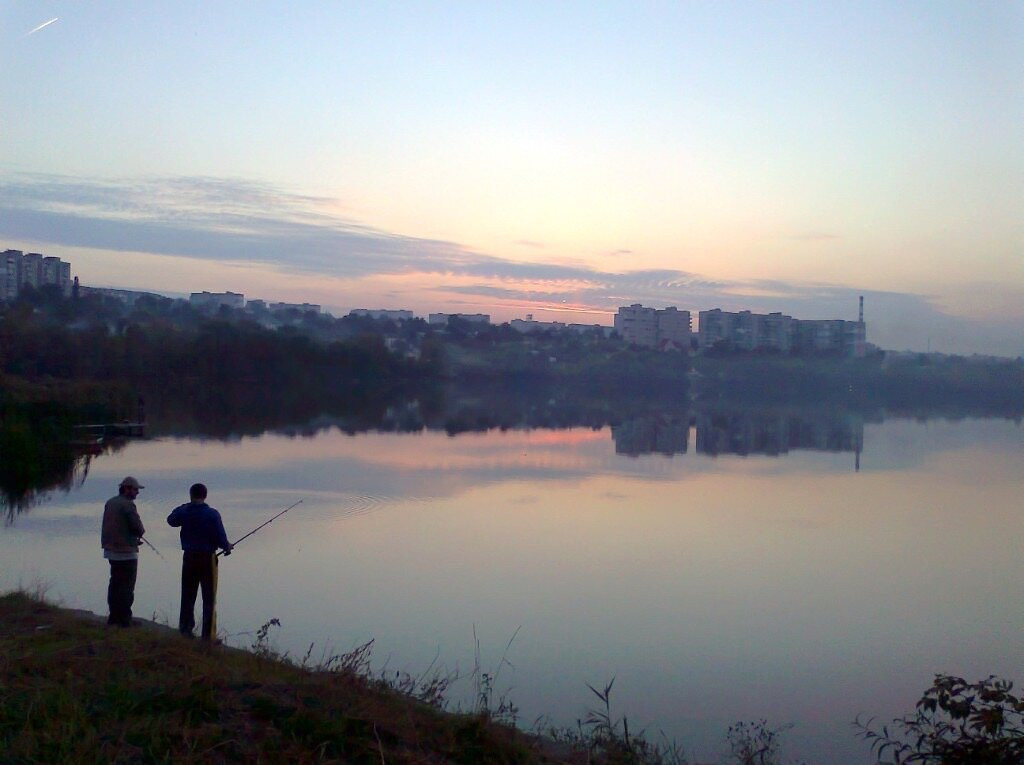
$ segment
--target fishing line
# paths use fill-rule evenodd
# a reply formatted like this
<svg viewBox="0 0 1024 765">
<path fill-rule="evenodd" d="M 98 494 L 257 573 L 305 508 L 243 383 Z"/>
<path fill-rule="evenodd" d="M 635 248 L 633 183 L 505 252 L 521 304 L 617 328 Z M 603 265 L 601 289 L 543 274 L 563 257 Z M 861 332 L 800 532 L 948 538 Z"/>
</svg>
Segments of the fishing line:
<svg viewBox="0 0 1024 765">
<path fill-rule="evenodd" d="M 241 537 L 232 544 L 232 548 L 239 544 L 243 540 L 251 536 L 277 519 L 304 501 L 300 499 L 275 515 L 246 534 Z M 224 551 L 219 551 L 216 553 L 217 557 L 222 555 Z"/>
</svg>

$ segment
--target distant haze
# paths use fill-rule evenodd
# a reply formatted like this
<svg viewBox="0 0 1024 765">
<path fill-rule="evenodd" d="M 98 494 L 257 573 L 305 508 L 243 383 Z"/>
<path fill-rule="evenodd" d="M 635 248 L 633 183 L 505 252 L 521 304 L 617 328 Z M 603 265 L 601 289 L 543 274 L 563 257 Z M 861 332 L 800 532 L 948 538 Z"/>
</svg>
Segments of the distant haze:
<svg viewBox="0 0 1024 765">
<path fill-rule="evenodd" d="M 357 307 L 490 313 L 495 321 L 524 316 L 608 324 L 619 304 L 783 311 L 799 318 L 856 318 L 858 295 L 865 295 L 869 341 L 888 348 L 1010 355 L 1024 354 L 1024 146 L 1018 130 L 1024 122 L 1024 7 L 1017 3 L 697 4 L 568 3 L 466 4 L 424 3 L 207 5 L 45 2 L 0 8 L 0 245 L 69 259 L 83 282 L 162 291 L 229 290 L 274 300 L 310 301 L 340 312 Z"/>
</svg>

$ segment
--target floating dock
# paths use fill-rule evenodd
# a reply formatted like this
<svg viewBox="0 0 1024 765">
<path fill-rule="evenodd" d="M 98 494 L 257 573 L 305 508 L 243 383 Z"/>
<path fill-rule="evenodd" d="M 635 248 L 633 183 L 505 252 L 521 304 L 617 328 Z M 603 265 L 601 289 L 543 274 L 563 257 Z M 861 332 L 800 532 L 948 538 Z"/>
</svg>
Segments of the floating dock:
<svg viewBox="0 0 1024 765">
<path fill-rule="evenodd" d="M 91 439 L 128 438 L 140 438 L 145 437 L 145 423 L 135 422 L 116 422 L 118 423 L 85 424 L 75 426 L 76 431 Z"/>
</svg>

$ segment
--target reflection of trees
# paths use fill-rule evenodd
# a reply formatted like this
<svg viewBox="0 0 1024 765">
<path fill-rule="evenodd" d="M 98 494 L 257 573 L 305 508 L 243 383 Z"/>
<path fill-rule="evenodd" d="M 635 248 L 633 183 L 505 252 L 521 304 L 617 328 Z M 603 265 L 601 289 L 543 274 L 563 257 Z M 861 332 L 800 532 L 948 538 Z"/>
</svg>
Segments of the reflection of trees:
<svg viewBox="0 0 1024 765">
<path fill-rule="evenodd" d="M 652 453 L 683 454 L 690 448 L 689 429 L 696 427 L 695 450 L 703 454 L 755 454 L 782 455 L 794 449 L 859 453 L 862 447 L 864 421 L 882 421 L 884 410 L 817 406 L 761 406 L 735 403 L 693 404 L 684 396 L 650 394 L 588 395 L 568 385 L 464 384 L 420 387 L 417 391 L 377 390 L 367 385 L 351 387 L 337 395 L 317 396 L 264 386 L 244 385 L 199 390 L 187 395 L 163 393 L 147 400 L 150 435 L 195 435 L 226 439 L 272 431 L 294 436 L 310 436 L 332 427 L 351 434 L 370 431 L 409 432 L 440 429 L 451 435 L 497 429 L 536 428 L 611 427 L 617 453 L 631 455 Z M 950 417 L 945 410 L 935 409 L 930 416 Z"/>
<path fill-rule="evenodd" d="M 697 404 L 694 413 L 686 396 L 649 394 L 588 395 L 566 384 L 468 384 L 418 387 L 414 393 L 400 388 L 381 389 L 371 384 L 351 385 L 319 396 L 309 390 L 248 382 L 214 385 L 185 385 L 146 394 L 147 434 L 158 437 L 168 435 L 230 439 L 272 431 L 292 436 L 311 436 L 331 428 L 351 434 L 370 431 L 405 432 L 440 429 L 450 434 L 514 428 L 611 428 L 617 454 L 636 456 L 655 453 L 669 455 L 688 453 L 691 428 L 696 428 L 695 450 L 700 454 L 783 455 L 795 449 L 861 453 L 864 421 L 882 421 L 882 412 L 820 407 Z M 125 441 L 74 443 L 72 415 L 55 404 L 38 404 L 0 410 L 0 508 L 9 522 L 56 490 L 68 491 L 85 481 L 93 457 L 124 447 Z"/>
<path fill-rule="evenodd" d="M 5 524 L 11 525 L 17 516 L 43 501 L 52 491 L 59 490 L 66 493 L 83 483 L 88 473 L 91 455 L 76 455 L 68 451 L 47 449 L 32 456 L 36 465 L 31 469 L 25 470 L 26 462 L 19 460 L 9 463 L 5 461 L 0 470 L 0 505 L 4 512 Z"/>
<path fill-rule="evenodd" d="M 368 385 L 350 386 L 337 392 L 317 393 L 304 389 L 245 383 L 225 383 L 218 386 L 163 390 L 146 395 L 147 434 L 151 436 L 201 436 L 228 440 L 271 431 L 297 435 L 313 435 L 324 428 L 338 427 L 347 432 L 357 432 L 380 428 L 388 423 L 396 409 L 403 407 L 408 399 L 401 391 L 380 391 Z M 415 425 L 400 429 L 415 430 Z"/>
<path fill-rule="evenodd" d="M 523 427 L 534 428 L 606 427 L 653 411 L 685 414 L 685 400 L 654 396 L 623 395 L 619 396 L 584 395 L 568 385 L 505 385 L 498 383 L 473 385 L 420 386 L 414 393 L 400 389 L 378 390 L 369 385 L 351 386 L 336 395 L 314 395 L 265 386 L 243 385 L 198 390 L 185 394 L 180 391 L 146 395 L 149 418 L 148 433 L 154 436 L 176 434 L 231 438 L 273 431 L 294 435 L 312 435 L 320 430 L 335 427 L 349 433 L 369 431 L 414 432 L 425 429 L 443 430 L 451 434 Z"/>
<path fill-rule="evenodd" d="M 846 409 L 867 410 L 880 408 L 913 416 L 934 417 L 995 416 L 1020 417 L 1024 409 L 1024 366 L 1019 359 L 986 359 L 916 355 L 887 354 L 868 358 L 838 360 L 751 355 L 731 358 L 699 357 L 694 363 L 694 398 L 713 406 L 724 401 L 740 407 L 786 406 L 809 407 L 829 405 Z"/>
<path fill-rule="evenodd" d="M 0 507 L 6 524 L 12 524 L 16 517 L 42 501 L 53 491 L 67 492 L 83 483 L 87 476 L 94 456 L 123 448 L 124 439 L 76 441 L 73 436 L 76 417 L 69 408 L 54 402 L 35 402 L 18 405 L 10 404 L 0 409 Z"/>
<path fill-rule="evenodd" d="M 567 384 L 491 385 L 463 385 L 449 387 L 431 410 L 425 413 L 424 422 L 427 428 L 443 429 L 450 434 L 468 431 L 482 431 L 490 429 L 533 428 L 559 429 L 577 427 L 589 427 L 595 429 L 612 426 L 656 412 L 667 417 L 684 417 L 687 406 L 686 398 L 675 393 L 666 394 L 629 392 L 617 394 L 605 393 L 589 394 L 575 386 Z"/>
<path fill-rule="evenodd" d="M 93 458 L 104 453 L 120 450 L 126 442 L 122 440 L 87 446 L 65 443 L 48 443 L 40 442 L 33 446 L 23 444 L 21 451 L 13 452 L 6 448 L 0 451 L 0 509 L 4 513 L 4 524 L 11 525 L 17 516 L 44 501 L 54 491 L 68 492 L 82 485 L 87 478 Z"/>
</svg>

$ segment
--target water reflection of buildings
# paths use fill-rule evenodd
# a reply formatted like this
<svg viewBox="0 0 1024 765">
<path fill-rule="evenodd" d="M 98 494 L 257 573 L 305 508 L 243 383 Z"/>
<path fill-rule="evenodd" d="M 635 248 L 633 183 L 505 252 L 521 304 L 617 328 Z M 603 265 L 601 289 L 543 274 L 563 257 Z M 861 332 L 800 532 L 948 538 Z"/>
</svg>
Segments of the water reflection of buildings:
<svg viewBox="0 0 1024 765">
<path fill-rule="evenodd" d="M 616 453 L 633 456 L 650 453 L 659 453 L 668 456 L 687 452 L 690 426 L 690 418 L 650 415 L 629 420 L 611 428 L 615 446 Z"/>
<path fill-rule="evenodd" d="M 725 454 L 745 455 L 758 454 L 778 456 L 793 450 L 811 450 L 837 452 L 853 452 L 855 456 L 855 469 L 859 469 L 859 460 L 863 445 L 863 418 L 854 414 L 839 414 L 833 415 L 784 412 L 702 412 L 690 417 L 647 416 L 631 419 L 611 428 L 617 453 L 632 456 L 649 453 L 682 454 L 687 452 L 691 424 L 696 426 L 696 453 L 715 456 Z"/>
<path fill-rule="evenodd" d="M 702 413 L 696 417 L 696 449 L 698 453 L 714 455 L 723 454 L 765 454 L 775 456 L 797 449 L 838 452 L 853 451 L 859 456 L 863 443 L 863 420 L 855 415 L 815 416 L 799 415 L 791 413 Z"/>
</svg>

